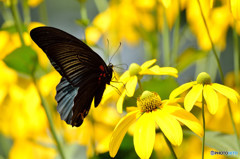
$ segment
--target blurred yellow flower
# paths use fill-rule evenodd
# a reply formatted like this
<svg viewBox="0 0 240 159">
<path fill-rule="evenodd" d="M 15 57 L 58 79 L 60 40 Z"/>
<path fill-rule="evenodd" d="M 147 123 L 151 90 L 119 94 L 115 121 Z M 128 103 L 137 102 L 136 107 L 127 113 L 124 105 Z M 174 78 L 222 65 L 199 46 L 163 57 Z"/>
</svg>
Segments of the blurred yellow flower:
<svg viewBox="0 0 240 159">
<path fill-rule="evenodd" d="M 107 101 L 106 100 L 103 104 L 101 101 L 100 107 L 99 105 L 97 109 L 94 108 L 90 109 L 89 115 L 85 119 L 83 123 L 80 128 L 72 127 L 71 125 L 67 125 L 66 123 L 62 121 L 63 125 L 64 135 L 65 138 L 68 143 L 77 143 L 81 145 L 83 145 L 87 147 L 87 155 L 88 157 L 92 157 L 94 153 L 95 152 L 100 153 L 104 153 L 108 151 L 109 149 L 109 143 L 112 132 L 115 126 L 120 119 L 120 116 L 114 108 L 109 106 L 109 102 L 111 102 L 111 99 Z"/>
<path fill-rule="evenodd" d="M 40 100 L 37 93 L 36 89 L 32 83 L 31 83 L 26 86 L 18 84 L 14 85 L 11 85 L 9 89 L 9 98 L 5 100 L 3 104 L 0 105 L 1 112 L 0 125 L 0 130 L 4 135 L 9 136 L 13 138 L 35 138 L 41 134 L 46 133 L 46 130 L 48 126 L 48 124 L 45 112 L 40 104 Z"/>
<path fill-rule="evenodd" d="M 132 124 L 136 122 L 133 139 L 136 152 L 140 158 L 150 158 L 153 148 L 155 141 L 155 124 L 157 124 L 161 130 L 168 139 L 173 145 L 178 146 L 181 144 L 183 136 L 181 127 L 179 122 L 183 123 L 198 135 L 202 137 L 203 131 L 202 126 L 196 117 L 190 113 L 181 108 L 174 105 L 169 104 L 168 100 L 162 101 L 161 100 L 160 96 L 156 93 L 144 91 L 142 95 L 137 99 L 137 107 L 132 107 L 130 112 L 119 121 L 114 130 L 110 141 L 109 148 L 109 152 L 111 157 L 115 157 L 122 141 L 128 129 Z"/>
<path fill-rule="evenodd" d="M 177 17 L 178 16 L 180 7 L 179 6 L 180 1 L 178 0 L 159 0 L 162 4 L 163 5 L 158 5 L 158 24 L 159 30 L 162 30 L 164 21 L 164 16 L 166 16 L 166 18 L 168 25 L 168 26 L 171 30 Z"/>
<path fill-rule="evenodd" d="M 230 14 L 230 12 L 228 6 L 224 4 L 218 7 L 212 8 L 211 7 L 211 3 L 210 5 L 209 0 L 200 0 L 202 10 L 203 10 L 204 17 L 206 20 L 207 25 L 212 39 L 214 44 L 216 45 L 218 49 L 222 50 L 225 48 L 226 42 L 226 38 L 227 30 L 232 20 Z M 191 29 L 196 36 L 199 46 L 204 50 L 210 50 L 212 46 L 211 45 L 203 20 L 197 0 L 192 0 L 187 2 L 186 12 L 187 20 L 189 24 Z"/>
<path fill-rule="evenodd" d="M 52 71 L 54 72 L 51 72 L 41 77 L 38 83 L 40 91 L 43 96 L 48 96 L 51 92 L 52 96 L 54 96 L 55 98 L 56 92 L 56 87 L 59 82 L 61 78 L 61 75 L 56 71 Z"/>
<path fill-rule="evenodd" d="M 16 140 L 15 140 L 11 149 L 9 153 L 9 159 L 34 159 L 51 159 L 56 157 L 56 152 L 54 148 L 52 148 L 49 142 L 47 143 L 43 143 L 43 141 L 37 141 L 40 143 L 35 142 L 25 139 L 18 139 Z M 46 144 L 50 146 L 48 147 L 44 146 L 43 144 Z"/>
<path fill-rule="evenodd" d="M 240 87 L 237 87 L 235 79 L 235 75 L 234 72 L 231 72 L 227 73 L 227 74 L 224 79 L 224 84 L 229 87 L 233 88 L 235 90 L 239 93 L 240 93 Z M 239 73 L 239 78 L 240 76 L 240 71 Z"/>
<path fill-rule="evenodd" d="M 0 56 L 0 60 L 2 60 L 4 58 L 13 51 L 17 48 L 19 48 L 21 46 L 21 42 L 19 36 L 20 35 L 16 32 L 12 33 L 5 31 L 0 31 L 0 37 L 1 35 L 0 44 L 0 52 L 1 52 Z M 29 34 L 28 35 L 25 31 L 23 34 L 23 37 L 26 45 L 30 45 L 31 41 Z"/>
<path fill-rule="evenodd" d="M 238 0 L 230 0 L 230 4 L 231 12 L 233 16 L 236 20 L 240 20 L 240 1 Z"/>
<path fill-rule="evenodd" d="M 183 93 L 188 92 L 186 96 L 184 98 L 184 106 L 187 111 L 191 111 L 191 110 L 196 102 L 198 101 L 202 102 L 202 93 L 205 101 L 206 101 L 207 107 L 209 111 L 211 114 L 215 114 L 217 112 L 219 105 L 219 103 L 222 103 L 224 99 L 225 98 L 229 99 L 230 100 L 234 103 L 238 103 L 239 94 L 234 90 L 226 86 L 218 84 L 219 83 L 211 83 L 211 77 L 205 72 L 201 72 L 198 76 L 196 81 L 191 82 L 184 84 L 172 91 L 170 95 L 170 99 L 172 99 L 178 96 Z M 224 98 L 220 98 L 219 99 L 219 95 L 223 95 L 225 97 Z"/>
<path fill-rule="evenodd" d="M 178 159 L 193 159 L 202 158 L 202 141 L 198 138 L 194 136 L 190 136 L 192 137 L 187 138 L 185 142 L 182 143 L 181 147 L 176 147 L 175 152 L 180 155 L 178 155 Z M 209 159 L 228 159 L 230 158 L 224 155 L 211 155 L 211 151 L 219 151 L 215 149 L 207 146 L 205 148 L 204 154 L 204 158 Z"/>
<path fill-rule="evenodd" d="M 141 79 L 143 75 L 169 75 L 174 77 L 178 77 L 178 73 L 177 69 L 170 67 L 160 67 L 157 65 L 152 66 L 157 60 L 155 59 L 144 62 L 140 67 L 138 64 L 134 63 L 132 63 L 127 71 L 122 74 L 119 80 L 121 82 L 126 85 L 126 89 L 124 89 L 117 103 L 117 108 L 118 112 L 122 113 L 122 109 L 123 101 L 126 95 L 131 98 L 134 94 L 137 84 L 138 80 L 140 80 Z"/>
<path fill-rule="evenodd" d="M 43 0 L 28 0 L 28 5 L 31 7 L 35 7 L 39 5 Z"/>
<path fill-rule="evenodd" d="M 223 133 L 234 134 L 234 132 L 231 124 L 228 123 L 231 123 L 231 119 L 228 111 L 223 111 L 224 109 L 228 107 L 228 100 L 221 95 L 220 98 L 221 98 L 225 99 L 219 104 L 219 108 L 215 115 L 213 116 L 209 113 L 206 112 L 205 114 L 206 122 L 206 129 L 216 131 L 222 132 Z M 240 108 L 239 110 L 240 103 L 234 103 L 230 101 L 230 106 L 232 110 L 232 116 L 236 127 L 239 133 L 240 130 Z"/>
<path fill-rule="evenodd" d="M 0 78 L 0 106 L 4 100 L 9 92 L 10 88 L 10 86 L 16 84 L 18 77 L 17 78 L 17 73 L 11 69 L 6 66 L 4 62 L 0 61 L 0 71 L 1 77 L 5 77 L 4 78 Z"/>
<path fill-rule="evenodd" d="M 175 0 L 159 0 L 158 2 L 154 0 L 134 0 L 136 1 L 122 0 L 123 1 L 112 0 L 107 10 L 97 15 L 93 21 L 91 26 L 86 29 L 86 39 L 89 44 L 95 44 L 100 38 L 103 35 L 104 38 L 110 39 L 114 43 L 118 43 L 121 41 L 125 41 L 129 44 L 137 44 L 142 36 L 145 36 L 141 33 L 146 32 L 151 32 L 157 29 L 162 29 L 163 23 L 163 17 L 166 12 L 166 14 L 168 25 L 171 29 L 173 25 L 176 18 L 179 13 L 179 2 Z M 155 15 L 152 13 L 156 11 L 157 15 L 157 21 L 155 19 Z M 156 28 L 157 25 L 160 28 Z M 183 4 L 183 2 L 180 3 Z"/>
</svg>

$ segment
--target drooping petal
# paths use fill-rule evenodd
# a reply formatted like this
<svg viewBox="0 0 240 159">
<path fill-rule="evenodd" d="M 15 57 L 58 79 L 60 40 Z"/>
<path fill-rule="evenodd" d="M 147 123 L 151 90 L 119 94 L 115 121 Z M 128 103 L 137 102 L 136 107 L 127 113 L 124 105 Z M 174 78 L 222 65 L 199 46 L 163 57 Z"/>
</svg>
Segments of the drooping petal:
<svg viewBox="0 0 240 159">
<path fill-rule="evenodd" d="M 129 113 L 121 119 L 117 125 L 116 126 L 113 132 L 112 136 L 110 140 L 109 148 L 109 152 L 111 157 L 115 157 L 122 141 L 130 125 L 134 123 L 136 120 L 137 113 L 139 112 L 138 110 Z"/>
<path fill-rule="evenodd" d="M 184 106 L 187 111 L 191 111 L 191 110 L 193 106 L 194 105 L 201 94 L 202 93 L 203 85 L 201 84 L 196 84 L 198 85 L 194 85 L 190 91 L 189 91 L 184 100 Z"/>
<path fill-rule="evenodd" d="M 169 98 L 172 100 L 174 98 L 178 96 L 192 87 L 196 82 L 194 81 L 192 82 L 186 83 L 180 86 L 172 91 Z"/>
<path fill-rule="evenodd" d="M 132 97 L 134 94 L 136 88 L 137 82 L 137 76 L 132 76 L 132 78 L 131 76 L 129 80 L 126 84 L 126 93 L 128 97 Z"/>
<path fill-rule="evenodd" d="M 142 71 L 143 70 L 147 69 L 155 63 L 156 63 L 157 60 L 155 59 L 154 59 L 144 62 L 141 66 Z"/>
<path fill-rule="evenodd" d="M 120 113 L 122 113 L 123 103 L 126 93 L 126 90 L 123 90 L 123 91 L 117 102 L 117 111 Z"/>
<path fill-rule="evenodd" d="M 172 144 L 177 146 L 181 144 L 183 136 L 182 128 L 181 127 L 178 121 L 170 115 L 169 114 L 164 112 L 160 110 L 159 110 L 151 112 L 154 114 L 154 118 L 159 127 L 167 138 Z"/>
<path fill-rule="evenodd" d="M 129 71 L 124 72 L 120 77 L 119 80 L 120 81 L 122 82 L 125 83 L 129 80 L 130 76 L 130 75 Z"/>
<path fill-rule="evenodd" d="M 130 106 L 126 107 L 126 112 L 130 112 L 140 109 L 135 106 Z"/>
<path fill-rule="evenodd" d="M 136 152 L 140 158 L 145 159 L 146 159 L 150 158 L 151 154 L 152 153 L 155 140 L 155 122 L 153 118 L 152 117 L 152 113 L 144 113 L 138 120 L 136 123 L 135 127 L 133 141 L 134 139 L 134 145 Z"/>
<path fill-rule="evenodd" d="M 208 109 L 211 114 L 215 114 L 217 111 L 219 106 L 217 93 L 216 93 L 210 85 L 204 85 L 203 92 L 204 98 L 207 104 Z"/>
<path fill-rule="evenodd" d="M 163 108 L 161 110 L 165 112 L 170 114 L 173 117 L 185 125 L 194 132 L 198 135 L 201 136 L 203 136 L 203 131 L 202 124 L 200 122 L 192 113 L 188 112 L 182 108 L 181 107 L 171 106 L 163 106 Z"/>
<path fill-rule="evenodd" d="M 176 68 L 170 67 L 160 67 L 157 65 L 154 66 L 148 69 L 140 71 L 139 75 L 140 74 L 144 74 L 155 75 L 169 75 L 177 78 L 178 76 L 178 72 Z"/>
<path fill-rule="evenodd" d="M 212 86 L 214 89 L 215 90 L 221 94 L 228 98 L 229 98 L 235 105 L 238 101 L 239 94 L 234 90 L 226 86 L 220 84 L 214 83 L 213 82 Z"/>
</svg>

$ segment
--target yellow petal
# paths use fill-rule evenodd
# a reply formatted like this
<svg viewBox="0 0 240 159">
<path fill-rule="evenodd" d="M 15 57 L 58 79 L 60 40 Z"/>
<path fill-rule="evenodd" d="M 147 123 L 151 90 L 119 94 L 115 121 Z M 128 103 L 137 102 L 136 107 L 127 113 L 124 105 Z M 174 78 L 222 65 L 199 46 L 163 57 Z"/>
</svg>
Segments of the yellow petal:
<svg viewBox="0 0 240 159">
<path fill-rule="evenodd" d="M 238 0 L 230 0 L 230 4 L 232 4 L 230 6 L 233 17 L 237 20 L 240 20 L 240 1 Z"/>
<path fill-rule="evenodd" d="M 148 69 L 144 70 L 143 69 L 140 73 L 139 71 L 139 74 L 143 74 L 156 75 L 169 75 L 177 78 L 178 77 L 178 73 L 177 69 L 176 69 L 172 67 L 160 67 L 157 65 L 154 66 Z"/>
<path fill-rule="evenodd" d="M 93 26 L 90 26 L 85 29 L 86 40 L 88 45 L 95 45 L 97 43 L 101 36 L 101 33 L 98 28 Z"/>
<path fill-rule="evenodd" d="M 135 106 L 129 106 L 127 107 L 126 108 L 126 112 L 131 112 L 139 109 Z"/>
<path fill-rule="evenodd" d="M 152 153 L 155 140 L 155 122 L 153 118 L 152 117 L 152 113 L 144 113 L 138 120 L 135 127 L 134 134 L 134 145 L 136 152 L 140 158 L 146 159 L 150 158 L 151 154 Z"/>
<path fill-rule="evenodd" d="M 126 93 L 128 97 L 132 97 L 134 94 L 137 83 L 137 76 L 132 76 L 132 78 L 131 76 L 129 80 L 126 84 Z"/>
<path fill-rule="evenodd" d="M 175 98 L 184 92 L 191 88 L 196 82 L 195 81 L 193 82 L 186 83 L 180 86 L 172 91 L 169 98 L 170 98 L 170 100 L 174 99 Z"/>
<path fill-rule="evenodd" d="M 206 101 L 208 109 L 211 114 L 215 114 L 217 112 L 219 104 L 218 102 L 218 98 L 217 94 L 210 85 L 204 85 L 203 92 L 205 101 Z"/>
<path fill-rule="evenodd" d="M 178 121 L 174 118 L 168 114 L 160 110 L 159 110 L 151 112 L 154 114 L 154 118 L 159 127 L 167 138 L 172 144 L 177 146 L 181 144 L 183 136 L 182 129 Z"/>
<path fill-rule="evenodd" d="M 120 81 L 122 82 L 125 83 L 129 80 L 130 76 L 129 71 L 124 72 L 120 77 L 119 80 Z"/>
<path fill-rule="evenodd" d="M 212 85 L 212 89 L 213 87 L 215 91 L 216 89 L 216 91 L 230 99 L 235 105 L 238 101 L 239 94 L 234 90 L 226 86 L 215 83 L 213 83 Z"/>
<path fill-rule="evenodd" d="M 120 113 L 122 113 L 123 103 L 126 93 L 126 90 L 123 90 L 123 91 L 117 102 L 117 111 Z"/>
<path fill-rule="evenodd" d="M 129 113 L 121 119 L 117 125 L 116 126 L 113 132 L 112 136 L 110 140 L 109 147 L 109 152 L 111 157 L 115 157 L 122 141 L 130 125 L 134 123 L 136 120 L 136 116 L 138 112 L 138 110 Z"/>
<path fill-rule="evenodd" d="M 200 96 L 202 92 L 203 86 L 202 84 L 196 84 L 198 85 L 194 85 L 192 89 L 189 91 L 184 100 L 184 106 L 187 111 L 191 111 L 191 110 L 193 106 L 196 102 L 197 100 Z"/>
<path fill-rule="evenodd" d="M 198 135 L 202 137 L 203 135 L 203 131 L 202 124 L 200 122 L 192 113 L 188 112 L 182 108 L 174 106 L 166 106 L 161 109 L 161 110 L 165 112 L 170 114 L 173 117 L 185 125 L 194 132 Z"/>
<path fill-rule="evenodd" d="M 142 71 L 143 70 L 147 69 L 155 63 L 156 63 L 157 60 L 155 59 L 151 60 L 144 62 L 141 66 Z"/>
</svg>

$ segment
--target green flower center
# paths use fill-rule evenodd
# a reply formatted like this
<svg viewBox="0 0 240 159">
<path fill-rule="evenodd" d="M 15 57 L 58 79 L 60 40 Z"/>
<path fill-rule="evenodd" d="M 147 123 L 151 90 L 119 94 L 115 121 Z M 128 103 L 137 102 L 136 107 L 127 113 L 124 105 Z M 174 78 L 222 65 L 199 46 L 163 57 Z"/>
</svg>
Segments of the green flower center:
<svg viewBox="0 0 240 159">
<path fill-rule="evenodd" d="M 129 68 L 130 77 L 131 76 L 137 75 L 141 70 L 141 67 L 137 64 L 136 63 L 132 63 Z"/>
<path fill-rule="evenodd" d="M 161 106 L 161 99 L 159 95 L 157 93 L 148 91 L 144 91 L 141 96 L 137 99 L 137 105 L 141 110 L 141 112 L 151 112 Z"/>
<path fill-rule="evenodd" d="M 201 72 L 198 76 L 196 81 L 197 81 L 198 84 L 211 84 L 211 79 L 210 75 L 205 72 Z"/>
</svg>

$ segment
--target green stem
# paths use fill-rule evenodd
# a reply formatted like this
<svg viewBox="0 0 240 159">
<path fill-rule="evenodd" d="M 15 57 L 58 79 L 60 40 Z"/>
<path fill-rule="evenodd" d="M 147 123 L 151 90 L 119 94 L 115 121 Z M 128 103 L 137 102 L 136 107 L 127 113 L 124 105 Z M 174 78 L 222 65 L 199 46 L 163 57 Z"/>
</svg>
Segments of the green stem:
<svg viewBox="0 0 240 159">
<path fill-rule="evenodd" d="M 30 15 L 30 11 L 28 3 L 28 0 L 22 0 L 22 5 L 24 18 L 24 22 L 25 24 L 29 24 L 31 20 Z"/>
<path fill-rule="evenodd" d="M 180 20 L 181 20 L 180 15 L 181 13 L 180 8 L 180 4 L 179 0 L 178 1 L 178 7 L 179 11 L 175 24 L 175 26 L 173 34 L 174 39 L 173 40 L 173 45 L 172 54 L 171 65 L 174 66 L 176 65 L 177 55 L 178 57 L 179 40 Z"/>
<path fill-rule="evenodd" d="M 149 37 L 149 40 L 147 40 L 146 44 L 149 46 L 151 55 L 152 56 L 151 59 L 156 59 L 158 58 L 158 54 L 160 50 L 158 48 L 158 41 L 159 43 L 158 39 L 159 41 L 158 34 L 159 36 L 158 31 L 158 27 L 159 29 L 158 22 L 158 6 L 160 5 L 158 1 L 157 0 L 155 7 L 153 11 L 153 15 L 155 24 L 154 29 L 151 33 Z M 150 53 L 146 52 L 147 55 Z"/>
<path fill-rule="evenodd" d="M 92 137 L 90 143 L 91 141 L 91 145 L 93 150 L 93 155 L 92 159 L 96 158 L 97 156 L 96 148 L 96 144 L 95 139 L 96 141 L 95 134 L 96 133 L 93 133 L 91 137 Z M 92 113 L 89 113 L 88 118 L 89 116 L 88 120 L 89 119 L 92 125 L 92 132 L 96 132 L 95 131 L 95 121 Z"/>
<path fill-rule="evenodd" d="M 200 0 L 198 0 L 198 4 L 200 9 L 201 15 L 204 22 L 205 27 L 210 41 L 212 48 L 213 54 L 214 52 L 215 59 L 216 59 L 219 70 L 220 76 L 223 83 L 224 81 L 224 77 L 222 69 L 220 63 L 215 47 L 214 43 L 213 45 L 213 40 L 212 40 L 208 26 L 205 18 L 203 12 L 200 2 Z"/>
<path fill-rule="evenodd" d="M 239 53 L 238 40 L 238 36 L 236 32 L 236 23 L 234 23 L 233 33 L 234 45 L 234 55 L 233 53 L 234 57 L 234 71 L 235 77 L 236 87 L 238 88 L 240 87 L 240 83 L 239 70 Z"/>
<path fill-rule="evenodd" d="M 239 150 L 240 150 L 240 139 L 239 139 L 237 131 L 233 117 L 233 116 L 230 104 L 229 99 L 228 102 L 228 107 L 231 120 L 232 125 L 233 127 L 234 133 L 236 137 L 237 142 Z"/>
<path fill-rule="evenodd" d="M 202 159 L 204 159 L 204 154 L 205 140 L 205 120 L 204 107 L 204 100 L 203 91 L 202 94 L 202 113 L 203 127 L 203 133 L 202 146 Z"/>
<path fill-rule="evenodd" d="M 84 29 L 85 30 L 89 23 L 87 11 L 86 7 L 85 2 L 80 2 L 80 15 L 82 20 L 86 22 L 87 23 L 83 25 Z M 86 38 L 85 31 L 84 32 L 84 37 L 85 41 L 83 42 L 86 42 Z"/>
<path fill-rule="evenodd" d="M 142 93 L 143 93 L 143 88 L 140 80 L 139 79 L 138 77 L 138 81 L 139 87 Z"/>
<path fill-rule="evenodd" d="M 2 16 L 4 20 L 4 23 L 8 22 L 6 23 L 12 23 L 13 22 L 13 18 L 11 13 L 8 8 L 7 8 L 5 3 L 1 2 L 0 3 L 0 9 Z"/>
<path fill-rule="evenodd" d="M 46 1 L 44 0 L 43 1 L 39 6 L 39 10 L 40 18 L 42 23 L 47 25 L 48 23 L 47 9 L 46 5 Z"/>
<path fill-rule="evenodd" d="M 17 1 L 11 0 L 11 4 L 10 6 L 13 18 L 14 18 L 15 26 L 18 32 L 20 39 L 22 45 L 25 46 L 25 43 L 22 35 L 23 35 L 22 23 L 20 18 L 17 6 Z"/>
<path fill-rule="evenodd" d="M 164 134 L 162 133 L 167 144 L 172 154 L 174 159 L 177 159 L 177 157 L 175 153 L 171 144 Z"/>
<path fill-rule="evenodd" d="M 45 111 L 50 127 L 50 130 L 54 140 L 55 140 L 57 147 L 57 148 L 62 159 L 65 159 L 66 158 L 64 153 L 63 146 L 60 141 L 57 135 L 56 130 L 55 130 L 53 121 L 49 108 L 42 95 L 41 94 L 40 90 L 39 89 L 35 78 L 33 74 L 32 78 L 40 98 L 41 102 L 42 105 Z"/>
<path fill-rule="evenodd" d="M 94 0 L 97 8 L 99 12 L 102 12 L 107 9 L 108 5 L 108 2 L 105 0 L 100 0 L 102 1 L 96 0 Z"/>
<path fill-rule="evenodd" d="M 165 9 L 163 6 L 164 10 L 164 14 L 163 19 L 164 19 L 163 26 L 163 45 L 164 53 L 163 51 L 164 57 L 164 66 L 170 66 L 170 51 L 169 36 L 169 31 L 166 15 Z"/>
<path fill-rule="evenodd" d="M 80 14 L 82 19 L 88 19 L 86 6 L 85 3 L 80 3 Z"/>
</svg>

